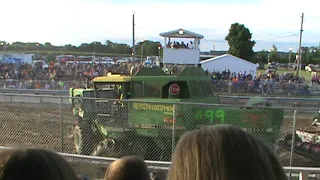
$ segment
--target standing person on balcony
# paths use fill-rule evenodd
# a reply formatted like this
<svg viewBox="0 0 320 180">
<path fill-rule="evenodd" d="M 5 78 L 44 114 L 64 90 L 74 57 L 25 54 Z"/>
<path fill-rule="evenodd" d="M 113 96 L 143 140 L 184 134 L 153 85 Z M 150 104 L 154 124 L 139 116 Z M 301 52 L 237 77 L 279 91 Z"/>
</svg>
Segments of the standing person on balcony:
<svg viewBox="0 0 320 180">
<path fill-rule="evenodd" d="M 271 149 L 260 140 L 256 138 L 252 135 L 240 129 L 230 125 L 217 125 L 215 126 L 209 126 L 186 133 L 179 141 L 176 147 L 174 155 L 173 155 L 171 167 L 169 171 L 168 180 L 286 180 L 287 178 L 285 173 L 281 165 L 276 156 Z"/>
</svg>

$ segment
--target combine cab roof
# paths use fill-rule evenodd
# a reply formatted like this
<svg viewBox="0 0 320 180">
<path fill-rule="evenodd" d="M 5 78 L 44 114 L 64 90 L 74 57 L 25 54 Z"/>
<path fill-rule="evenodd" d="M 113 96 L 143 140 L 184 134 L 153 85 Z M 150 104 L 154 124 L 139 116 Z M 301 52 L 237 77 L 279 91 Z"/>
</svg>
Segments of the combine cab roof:
<svg viewBox="0 0 320 180">
<path fill-rule="evenodd" d="M 202 68 L 196 67 L 188 67 L 184 68 L 178 75 L 165 74 L 163 70 L 157 67 L 158 68 L 142 68 L 139 72 L 132 76 L 112 75 L 97 77 L 93 79 L 93 82 L 118 82 L 139 81 L 166 81 L 191 80 L 196 81 L 207 80 L 211 80 L 211 79 Z"/>
<path fill-rule="evenodd" d="M 100 76 L 102 77 L 97 77 L 93 79 L 93 82 L 119 82 L 117 83 L 123 82 L 127 82 L 131 80 L 131 77 L 129 76 Z"/>
</svg>

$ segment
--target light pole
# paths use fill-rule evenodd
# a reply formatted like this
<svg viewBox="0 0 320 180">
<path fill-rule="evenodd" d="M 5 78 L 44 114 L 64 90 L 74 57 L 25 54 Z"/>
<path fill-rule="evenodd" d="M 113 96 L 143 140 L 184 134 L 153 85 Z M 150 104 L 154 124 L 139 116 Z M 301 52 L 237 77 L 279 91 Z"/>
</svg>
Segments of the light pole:
<svg viewBox="0 0 320 180">
<path fill-rule="evenodd" d="M 214 42 L 213 47 L 213 51 L 212 55 L 213 57 L 215 53 L 215 49 L 216 45 Z"/>
<path fill-rule="evenodd" d="M 158 51 L 159 59 L 160 61 L 160 57 L 161 45 L 158 46 Z"/>
<path fill-rule="evenodd" d="M 37 56 L 39 56 L 39 44 L 38 43 L 36 44 L 37 48 Z"/>
<path fill-rule="evenodd" d="M 63 55 L 63 46 L 62 44 L 60 49 L 61 55 Z"/>
<path fill-rule="evenodd" d="M 289 58 L 288 67 L 288 71 L 290 69 L 290 65 L 292 52 L 293 49 L 291 48 L 289 48 Z"/>
<path fill-rule="evenodd" d="M 270 61 L 270 56 L 271 50 L 268 50 L 267 52 L 268 54 L 268 58 L 267 56 L 268 60 L 268 65 Z"/>
<path fill-rule="evenodd" d="M 141 66 L 143 64 L 142 59 L 143 54 L 143 50 L 144 40 L 141 40 L 141 59 L 140 57 Z"/>
<path fill-rule="evenodd" d="M 96 42 L 94 42 L 94 51 L 93 54 L 95 58 L 96 48 Z"/>
</svg>

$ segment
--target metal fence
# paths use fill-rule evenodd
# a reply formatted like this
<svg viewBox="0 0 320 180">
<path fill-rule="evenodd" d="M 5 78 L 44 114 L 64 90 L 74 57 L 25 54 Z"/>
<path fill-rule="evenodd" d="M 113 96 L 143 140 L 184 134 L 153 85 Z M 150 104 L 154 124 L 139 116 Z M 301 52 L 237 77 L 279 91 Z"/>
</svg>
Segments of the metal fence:
<svg viewBox="0 0 320 180">
<path fill-rule="evenodd" d="M 232 124 L 252 133 L 262 139 L 271 147 L 275 149 L 283 166 L 310 167 L 320 167 L 319 139 L 309 137 L 312 133 L 317 134 L 315 126 L 312 130 L 311 125 L 314 121 L 314 117 L 318 116 L 318 107 L 306 100 L 295 106 L 285 105 L 279 105 L 275 102 L 276 107 L 244 107 L 245 100 L 236 103 L 232 100 L 225 100 L 223 105 L 200 104 L 179 102 L 171 103 L 136 101 L 124 101 L 120 103 L 114 100 L 96 99 L 85 98 L 81 99 L 70 99 L 66 97 L 25 95 L 0 94 L 0 125 L 2 129 L 0 137 L 1 146 L 16 147 L 41 147 L 65 153 L 113 157 L 119 157 L 127 155 L 138 155 L 148 160 L 161 161 L 169 161 L 175 145 L 183 133 L 202 126 L 219 124 L 223 123 Z M 301 130 L 310 134 L 296 134 L 296 130 Z M 72 112 L 71 100 L 78 110 Z M 314 144 L 302 141 L 314 141 Z"/>
<path fill-rule="evenodd" d="M 52 81 L 46 80 L 16 80 L 10 79 L 12 80 L 0 80 L 0 88 L 17 89 L 39 89 L 58 90 L 67 90 L 70 88 L 82 88 L 86 87 L 87 83 L 86 81 L 68 81 L 50 80 Z"/>
<path fill-rule="evenodd" d="M 219 81 L 215 81 L 212 86 L 213 86 L 213 91 L 217 93 L 234 94 L 267 94 L 271 95 L 274 94 L 279 95 L 279 94 L 295 96 L 301 96 L 318 95 L 320 94 L 320 90 L 319 85 L 314 85 L 303 83 L 295 83 L 281 82 L 277 82 L 270 84 L 266 84 L 258 82 L 260 81 L 256 81 L 252 84 L 251 85 L 249 81 L 244 81 L 240 83 L 232 83 L 231 81 L 225 80 L 221 80 Z M 306 87 L 308 84 L 308 88 Z"/>
<path fill-rule="evenodd" d="M 266 85 L 260 86 L 259 82 L 254 83 L 254 85 L 250 85 L 249 82 L 245 81 L 241 83 L 233 84 L 226 80 L 213 81 L 212 87 L 213 91 L 217 93 L 234 94 L 275 94 L 279 95 L 280 94 L 296 96 L 316 95 L 320 95 L 320 89 L 319 85 L 310 85 L 307 91 L 304 87 L 307 84 L 303 83 L 290 83 L 282 82 L 284 83 L 277 82 L 271 85 Z M 60 90 L 67 90 L 70 88 L 82 88 L 87 86 L 87 81 L 60 81 L 56 80 L 54 81 L 36 80 L 32 81 L 22 80 L 0 80 L 0 88 L 17 89 L 37 89 Z"/>
</svg>

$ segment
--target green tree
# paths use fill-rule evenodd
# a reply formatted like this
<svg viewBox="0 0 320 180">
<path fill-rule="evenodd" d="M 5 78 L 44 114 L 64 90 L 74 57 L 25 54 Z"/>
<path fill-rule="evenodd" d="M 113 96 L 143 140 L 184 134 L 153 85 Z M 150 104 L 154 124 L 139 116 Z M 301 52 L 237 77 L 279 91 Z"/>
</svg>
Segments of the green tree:
<svg viewBox="0 0 320 180">
<path fill-rule="evenodd" d="M 244 26 L 243 24 L 235 23 L 230 26 L 228 35 L 225 38 L 226 41 L 228 41 L 229 47 L 228 53 L 237 57 L 250 61 L 252 61 L 254 57 L 254 53 L 253 48 L 256 42 L 252 40 L 252 35 L 249 29 Z"/>
<path fill-rule="evenodd" d="M 272 62 L 278 61 L 279 60 L 279 56 L 278 52 L 277 47 L 273 44 L 272 48 L 269 53 L 269 60 Z"/>
<path fill-rule="evenodd" d="M 145 56 L 157 56 L 159 55 L 159 45 L 161 48 L 161 44 L 160 42 L 156 42 L 148 40 L 143 41 L 145 42 L 139 42 L 136 47 L 137 47 L 137 55 L 141 56 L 141 51 L 143 47 L 142 55 Z M 161 51 L 162 51 L 162 47 L 160 50 Z M 161 55 L 161 52 L 160 53 Z"/>
<path fill-rule="evenodd" d="M 268 52 L 266 50 L 262 50 L 262 51 L 256 53 L 255 56 L 255 60 L 252 61 L 254 62 L 267 63 L 268 61 Z"/>
</svg>

